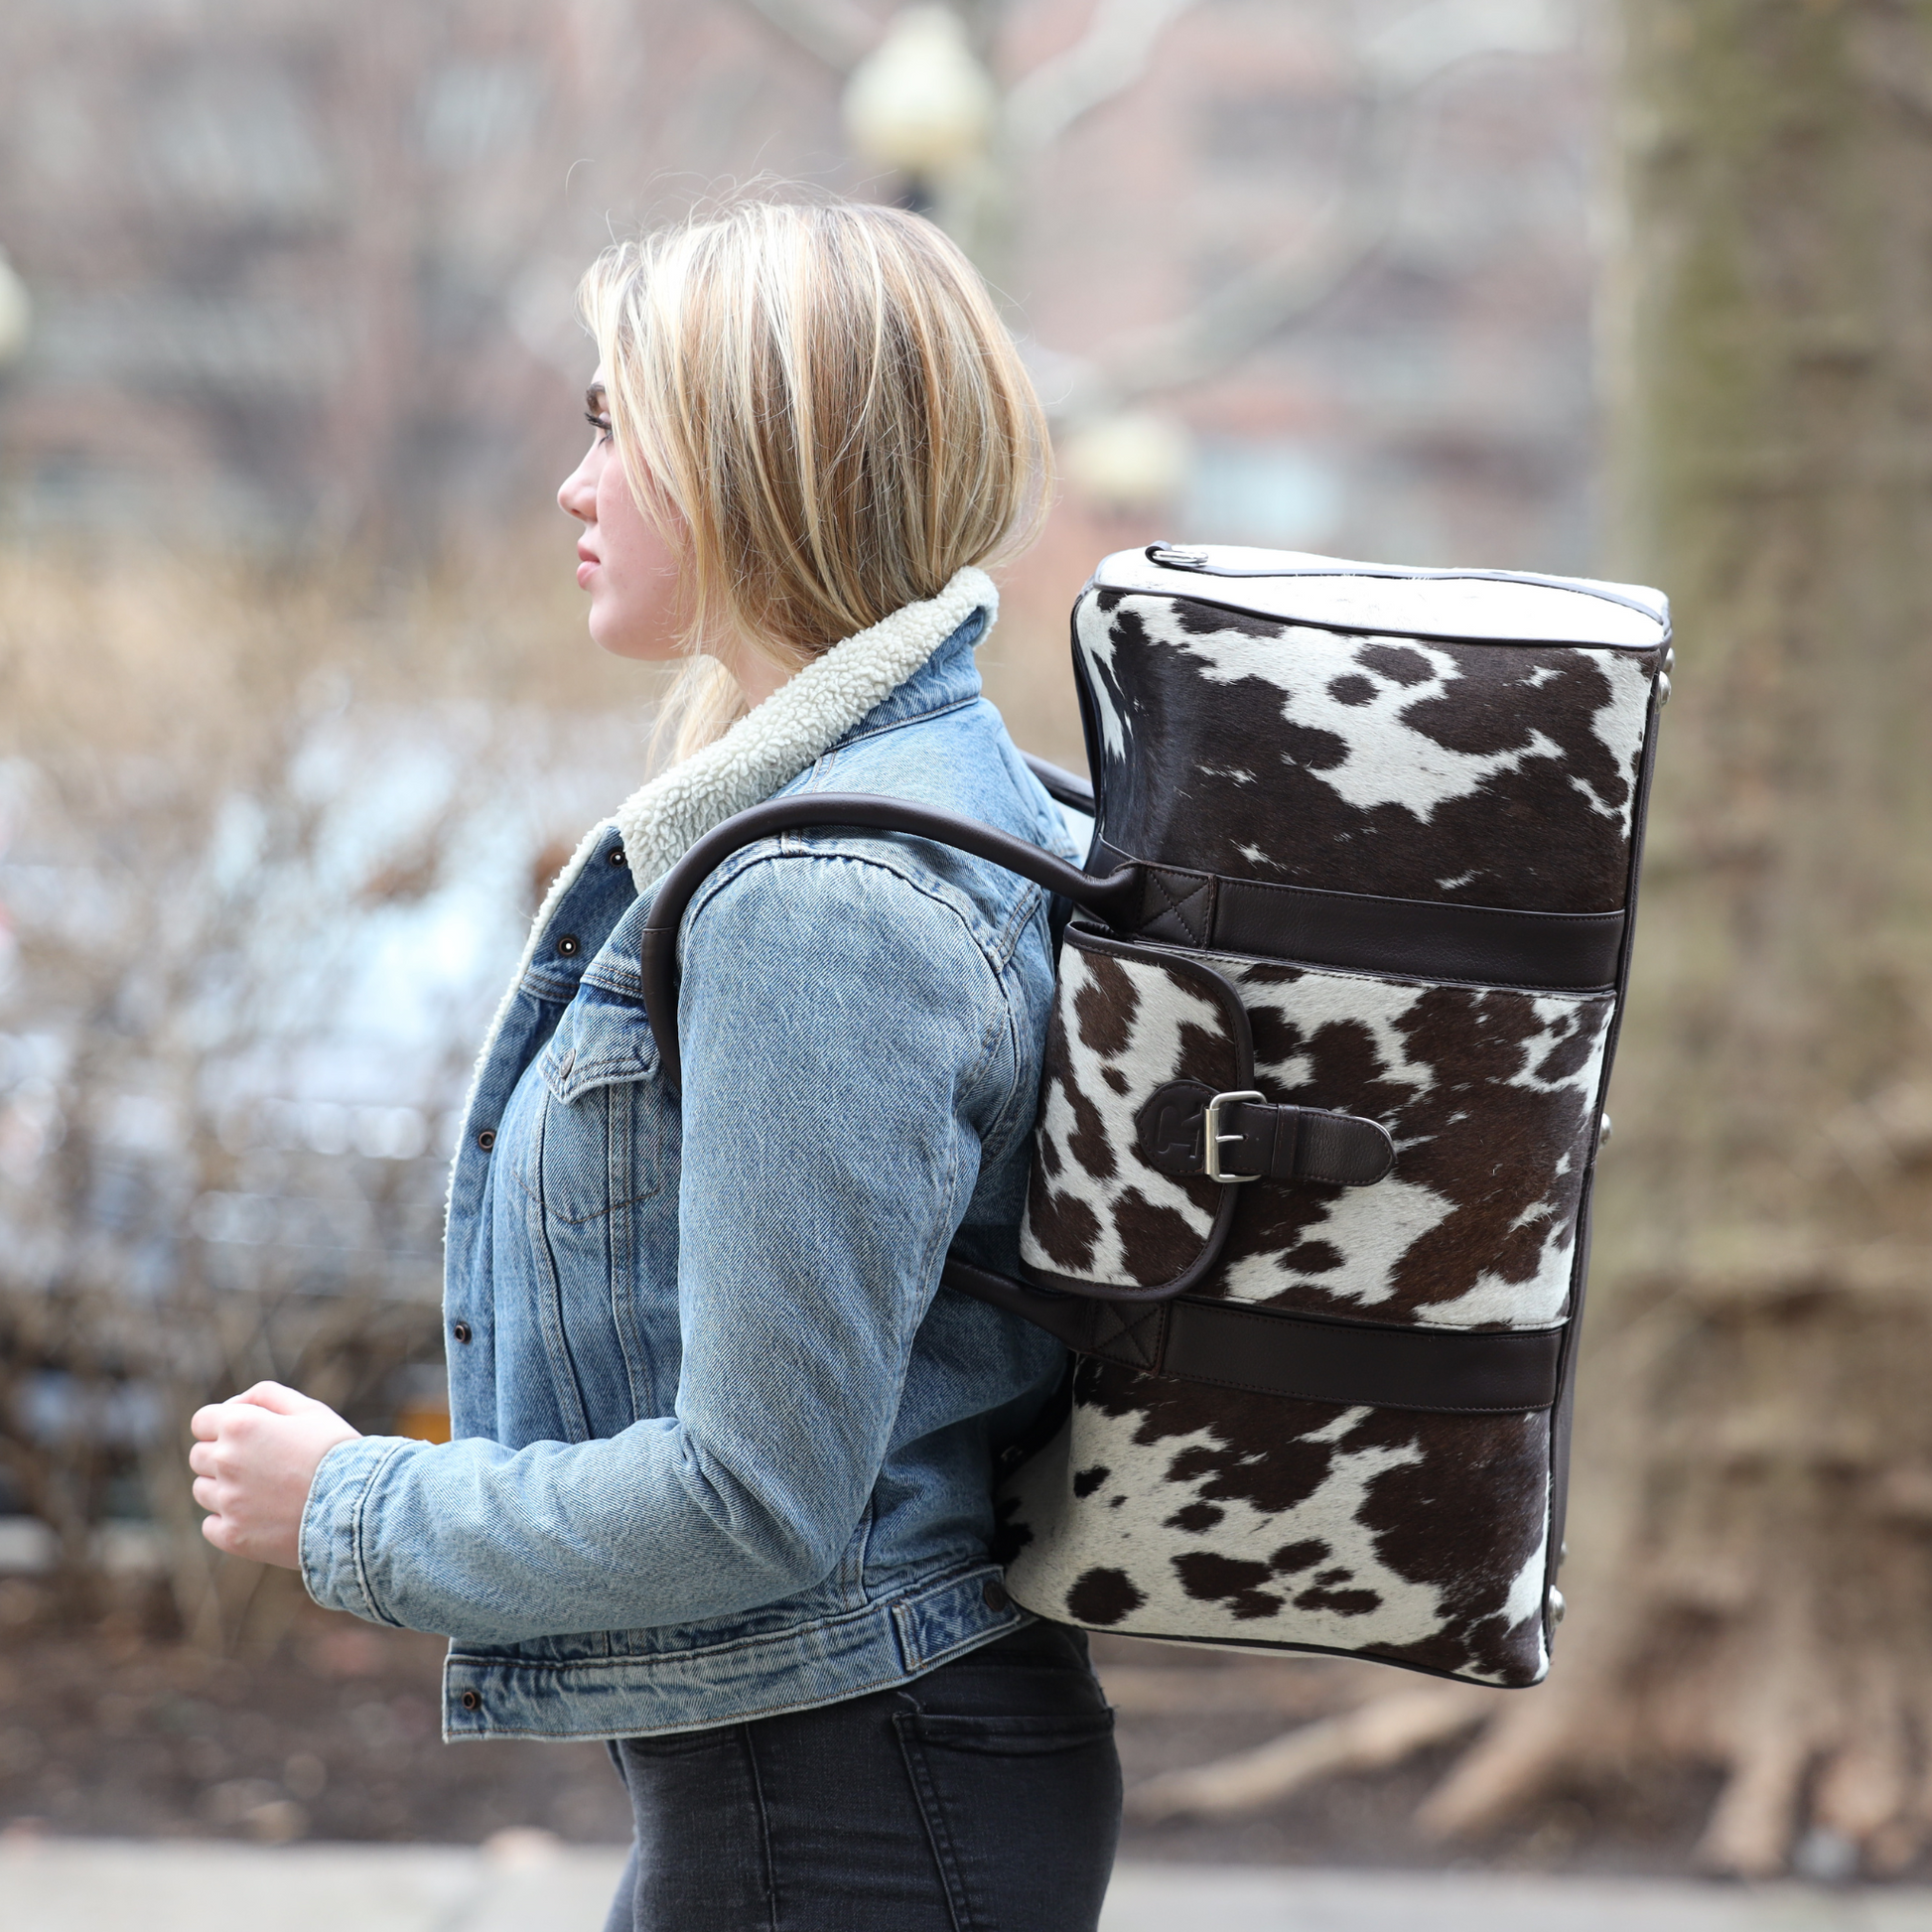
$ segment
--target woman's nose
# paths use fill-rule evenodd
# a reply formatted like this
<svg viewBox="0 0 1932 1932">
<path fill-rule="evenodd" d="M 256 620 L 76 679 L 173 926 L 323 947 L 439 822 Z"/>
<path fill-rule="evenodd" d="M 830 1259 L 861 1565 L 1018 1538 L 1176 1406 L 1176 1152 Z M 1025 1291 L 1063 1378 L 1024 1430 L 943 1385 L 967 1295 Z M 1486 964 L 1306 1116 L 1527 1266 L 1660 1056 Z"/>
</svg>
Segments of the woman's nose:
<svg viewBox="0 0 1932 1932">
<path fill-rule="evenodd" d="M 568 514 L 588 523 L 594 520 L 596 495 L 595 487 L 586 477 L 584 466 L 580 465 L 561 484 L 557 494 L 560 507 Z"/>
</svg>

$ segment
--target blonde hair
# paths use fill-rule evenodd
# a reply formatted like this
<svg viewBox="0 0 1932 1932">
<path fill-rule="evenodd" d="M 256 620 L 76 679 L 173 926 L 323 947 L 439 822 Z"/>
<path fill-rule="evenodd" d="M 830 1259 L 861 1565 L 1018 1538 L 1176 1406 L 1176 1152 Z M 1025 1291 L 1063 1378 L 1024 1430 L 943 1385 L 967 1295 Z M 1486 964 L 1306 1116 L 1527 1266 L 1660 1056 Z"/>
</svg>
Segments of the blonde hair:
<svg viewBox="0 0 1932 1932">
<path fill-rule="evenodd" d="M 1051 449 L 1034 386 L 979 275 L 955 244 L 928 221 L 897 208 L 864 205 L 750 202 L 607 251 L 585 275 L 579 299 L 601 354 L 613 427 L 638 508 L 683 552 L 681 627 L 689 656 L 659 724 L 680 759 L 718 737 L 744 707 L 724 665 L 695 653 L 717 640 L 761 651 L 793 669 L 907 604 L 936 596 L 962 565 L 1006 561 L 1033 540 L 1045 516 Z"/>
</svg>

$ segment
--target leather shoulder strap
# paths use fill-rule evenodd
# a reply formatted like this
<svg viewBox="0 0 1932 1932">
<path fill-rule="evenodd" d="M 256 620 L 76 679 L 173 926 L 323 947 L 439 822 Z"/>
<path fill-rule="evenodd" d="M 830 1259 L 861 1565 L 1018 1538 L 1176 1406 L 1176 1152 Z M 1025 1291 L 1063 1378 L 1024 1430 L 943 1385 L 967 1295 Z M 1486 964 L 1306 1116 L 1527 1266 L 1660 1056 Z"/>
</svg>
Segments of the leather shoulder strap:
<svg viewBox="0 0 1932 1932">
<path fill-rule="evenodd" d="M 705 879 L 735 852 L 785 831 L 851 829 L 903 834 L 942 844 L 1001 866 L 1067 898 L 1110 923 L 1126 923 L 1141 895 L 1140 867 L 1126 866 L 1099 880 L 1030 843 L 975 820 L 909 800 L 877 794 L 810 793 L 770 800 L 728 819 L 696 842 L 660 881 L 642 932 L 641 962 L 644 1002 L 667 1085 L 675 1092 L 682 1083 L 676 1025 L 677 938 L 684 913 Z"/>
</svg>

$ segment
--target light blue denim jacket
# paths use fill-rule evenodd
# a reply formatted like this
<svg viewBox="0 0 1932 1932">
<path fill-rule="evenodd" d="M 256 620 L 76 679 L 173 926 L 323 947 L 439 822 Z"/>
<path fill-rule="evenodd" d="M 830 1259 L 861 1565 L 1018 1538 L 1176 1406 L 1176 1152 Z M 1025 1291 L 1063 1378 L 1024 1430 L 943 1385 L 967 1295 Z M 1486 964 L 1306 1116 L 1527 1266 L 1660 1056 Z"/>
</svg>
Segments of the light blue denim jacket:
<svg viewBox="0 0 1932 1932">
<path fill-rule="evenodd" d="M 1047 899 L 1014 875 L 925 843 L 880 837 L 787 835 L 737 854 L 702 889 L 683 924 L 680 1009 L 684 1093 L 667 1094 L 639 993 L 639 935 L 645 912 L 612 825 L 555 906 L 480 1076 L 454 1173 L 445 1289 L 454 1442 L 368 1437 L 332 1449 L 316 1475 L 301 1529 L 302 1573 L 315 1599 L 372 1620 L 451 1635 L 444 1696 L 446 1735 L 619 1736 L 692 1728 L 834 1702 L 907 1680 L 1020 1624 L 988 1556 L 992 1459 L 1035 1417 L 1061 1370 L 1060 1346 L 1034 1326 L 938 1286 L 947 1246 L 1011 1270 L 1053 982 Z M 1065 825 L 978 692 L 979 613 L 784 793 L 867 790 L 930 802 L 1069 854 Z"/>
</svg>

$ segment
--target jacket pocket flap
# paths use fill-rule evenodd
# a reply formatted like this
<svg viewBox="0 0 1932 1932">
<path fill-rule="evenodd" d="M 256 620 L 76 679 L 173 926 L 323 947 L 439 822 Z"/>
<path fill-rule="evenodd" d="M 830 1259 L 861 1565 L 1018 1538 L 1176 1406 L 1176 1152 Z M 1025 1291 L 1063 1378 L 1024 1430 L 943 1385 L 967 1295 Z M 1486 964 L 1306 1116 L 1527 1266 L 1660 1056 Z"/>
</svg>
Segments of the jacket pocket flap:
<svg viewBox="0 0 1932 1932">
<path fill-rule="evenodd" d="M 567 1106 L 585 1094 L 610 1085 L 655 1078 L 660 1063 L 656 1043 L 643 1006 L 619 999 L 593 986 L 584 986 L 564 1016 L 538 1062 L 540 1075 L 554 1099 Z"/>
</svg>

